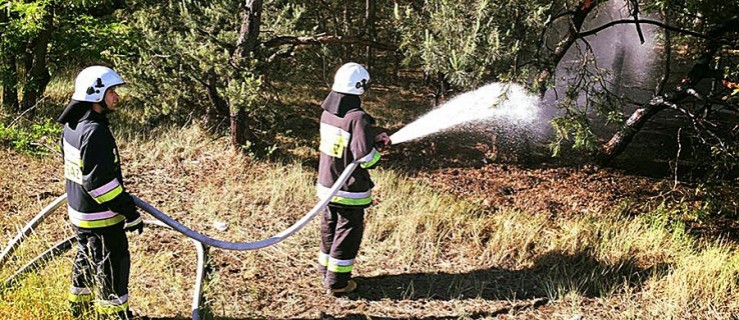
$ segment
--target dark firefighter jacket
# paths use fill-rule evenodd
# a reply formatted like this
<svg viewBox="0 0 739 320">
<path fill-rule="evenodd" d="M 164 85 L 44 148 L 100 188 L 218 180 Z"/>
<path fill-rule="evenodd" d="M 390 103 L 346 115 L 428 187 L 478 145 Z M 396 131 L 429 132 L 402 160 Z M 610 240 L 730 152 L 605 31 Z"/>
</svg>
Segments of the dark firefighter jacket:
<svg viewBox="0 0 739 320">
<path fill-rule="evenodd" d="M 367 207 L 372 203 L 371 190 L 374 185 L 367 169 L 375 167 L 380 158 L 380 154 L 374 147 L 374 138 L 378 132 L 371 125 L 375 122 L 361 107 L 361 101 L 359 96 L 340 93 L 331 91 L 322 104 L 323 111 L 320 122 L 320 157 L 317 190 L 319 197 L 328 193 L 330 188 L 349 164 L 357 160 L 360 165 L 345 184 L 331 201 L 332 204 L 337 205 L 356 207 Z"/>
<path fill-rule="evenodd" d="M 68 212 L 70 221 L 78 228 L 87 229 L 93 229 L 111 226 L 123 222 L 127 219 L 131 221 L 138 217 L 133 199 L 126 191 L 123 182 L 118 151 L 114 138 L 109 128 L 106 116 L 77 105 L 77 115 L 65 118 L 66 113 L 58 120 L 65 124 L 62 139 L 62 146 L 64 161 L 64 171 L 68 201 Z"/>
</svg>

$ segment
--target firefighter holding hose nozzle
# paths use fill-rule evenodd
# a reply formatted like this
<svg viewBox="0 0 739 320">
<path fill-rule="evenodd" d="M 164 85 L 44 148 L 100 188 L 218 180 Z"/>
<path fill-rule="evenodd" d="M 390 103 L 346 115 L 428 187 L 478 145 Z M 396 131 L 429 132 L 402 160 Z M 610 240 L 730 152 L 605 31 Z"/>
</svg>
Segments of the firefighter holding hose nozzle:
<svg viewBox="0 0 739 320">
<path fill-rule="evenodd" d="M 370 80 L 369 72 L 358 63 L 347 63 L 340 67 L 335 75 L 331 91 L 322 104 L 323 111 L 320 121 L 320 156 L 317 189 L 318 196 L 323 197 L 348 165 L 355 161 L 360 164 L 346 183 L 331 200 L 321 219 L 321 242 L 318 260 L 318 268 L 323 276 L 322 284 L 328 293 L 336 296 L 354 292 L 357 288 L 357 283 L 350 277 L 362 238 L 364 225 L 364 209 L 370 206 L 372 202 L 371 190 L 374 185 L 367 170 L 376 167 L 380 159 L 380 154 L 375 147 L 389 146 L 391 141 L 387 133 L 373 126 L 375 120 L 362 109 L 360 95 L 364 94 Z"/>
<path fill-rule="evenodd" d="M 72 282 L 68 298 L 73 316 L 78 320 L 90 315 L 92 305 L 106 319 L 132 319 L 128 301 L 128 285 L 130 270 L 130 256 L 125 231 L 143 231 L 144 224 L 132 198 L 126 191 L 123 183 L 118 148 L 109 127 L 108 114 L 116 110 L 119 100 L 116 88 L 125 82 L 113 69 L 101 66 L 92 66 L 81 71 L 75 80 L 75 88 L 71 101 L 57 120 L 64 125 L 62 142 L 69 219 L 77 231 L 78 251 L 73 265 Z"/>
</svg>

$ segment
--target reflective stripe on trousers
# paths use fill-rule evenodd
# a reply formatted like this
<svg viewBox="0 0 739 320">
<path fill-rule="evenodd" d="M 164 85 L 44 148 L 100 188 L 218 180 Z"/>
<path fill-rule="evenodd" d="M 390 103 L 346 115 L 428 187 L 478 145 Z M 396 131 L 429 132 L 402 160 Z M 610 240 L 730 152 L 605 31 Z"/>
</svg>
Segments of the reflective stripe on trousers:
<svg viewBox="0 0 739 320">
<path fill-rule="evenodd" d="M 350 259 L 342 260 L 338 259 L 330 258 L 327 267 L 329 271 L 337 273 L 351 273 L 353 267 L 354 259 Z"/>
<path fill-rule="evenodd" d="M 77 237 L 78 248 L 72 270 L 72 287 L 70 291 L 70 301 L 75 294 L 75 302 L 84 302 L 80 299 L 91 299 L 93 295 L 81 296 L 88 293 L 94 288 L 94 303 L 98 312 L 108 314 L 128 311 L 128 286 L 130 271 L 130 254 L 128 248 L 128 242 L 122 224 L 114 226 L 90 230 L 78 231 Z"/>
<path fill-rule="evenodd" d="M 319 252 L 318 258 L 318 262 L 320 266 L 324 267 L 328 267 L 329 260 L 330 258 L 329 254 L 321 252 Z"/>
<path fill-rule="evenodd" d="M 121 312 L 127 311 L 129 307 L 128 300 L 128 293 L 126 295 L 108 300 L 95 300 L 95 307 L 98 312 L 102 314 L 113 314 Z"/>
<path fill-rule="evenodd" d="M 69 302 L 90 302 L 93 297 L 92 292 L 90 288 L 82 287 L 71 286 L 69 291 L 68 298 Z"/>
<path fill-rule="evenodd" d="M 338 273 L 346 273 L 352 271 L 354 259 L 343 260 L 331 258 L 328 254 L 319 251 L 318 261 L 319 265 L 327 269 L 326 270 Z"/>
</svg>

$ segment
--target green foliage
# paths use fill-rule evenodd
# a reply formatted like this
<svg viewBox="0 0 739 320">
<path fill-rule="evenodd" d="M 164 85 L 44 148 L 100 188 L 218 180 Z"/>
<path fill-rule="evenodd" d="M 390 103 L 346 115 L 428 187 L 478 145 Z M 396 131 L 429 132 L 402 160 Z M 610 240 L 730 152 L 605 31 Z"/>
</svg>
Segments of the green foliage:
<svg viewBox="0 0 739 320">
<path fill-rule="evenodd" d="M 546 21 L 546 14 L 551 2 L 535 1 L 496 2 L 487 0 L 452 1 L 446 0 L 428 0 L 420 10 L 411 5 L 400 6 L 396 3 L 395 17 L 401 37 L 401 49 L 405 51 L 405 63 L 409 65 L 420 63 L 426 74 L 434 75 L 440 73 L 446 75 L 451 83 L 463 89 L 469 89 L 496 78 L 518 76 L 517 66 L 519 59 L 535 51 L 538 34 L 531 30 L 540 30 Z"/>
<path fill-rule="evenodd" d="M 231 111 L 239 110 L 242 109 L 257 113 L 266 110 L 256 110 L 257 102 L 260 98 L 261 79 L 253 73 L 247 72 L 241 74 L 233 80 L 229 81 L 227 87 L 221 91 L 221 95 L 225 97 L 230 103 Z"/>
<path fill-rule="evenodd" d="M 0 122 L 0 144 L 8 145 L 22 152 L 37 155 L 46 154 L 56 149 L 51 150 L 48 148 L 56 148 L 58 140 L 61 134 L 61 127 L 56 123 L 47 119 L 44 123 L 30 125 L 30 128 L 25 128 L 14 126 L 6 126 Z"/>
<path fill-rule="evenodd" d="M 591 126 L 584 114 L 579 116 L 563 116 L 554 118 L 550 122 L 553 128 L 554 133 L 554 137 L 549 145 L 554 157 L 560 156 L 562 144 L 566 141 L 571 141 L 573 150 L 586 151 L 594 151 L 599 145 L 599 141 L 597 136 L 591 131 Z"/>
<path fill-rule="evenodd" d="M 252 130 L 266 132 L 283 130 L 273 125 L 292 112 L 272 104 L 283 94 L 292 94 L 297 86 L 327 87 L 337 66 L 347 61 L 368 62 L 364 45 L 326 44 L 268 47 L 264 44 L 274 37 L 330 35 L 360 38 L 399 47 L 398 52 L 375 50 L 371 70 L 375 83 L 389 84 L 390 74 L 399 75 L 403 85 L 433 78 L 444 78 L 460 91 L 474 88 L 491 81 L 523 82 L 537 86 L 536 91 L 566 87 L 564 96 L 558 93 L 558 106 L 565 114 L 554 120 L 555 137 L 551 147 L 558 155 L 564 142 L 579 150 L 595 150 L 603 139 L 595 133 L 610 132 L 624 125 L 625 113 L 633 103 L 613 88 L 612 79 L 620 75 L 595 64 L 595 52 L 604 52 L 581 40 L 573 44 L 558 74 L 541 77 L 543 71 L 553 71 L 550 57 L 567 36 L 575 6 L 581 2 L 563 1 L 420 0 L 397 2 L 375 1 L 374 33 L 370 35 L 363 2 L 332 0 L 268 0 L 264 2 L 260 38 L 262 44 L 254 55 L 243 58 L 233 56 L 241 23 L 241 8 L 245 2 L 237 0 L 193 0 L 171 1 L 133 0 L 6 0 L 0 2 L 0 83 L 7 88 L 31 88 L 26 71 L 28 62 L 26 52 L 45 27 L 53 30 L 48 47 L 48 66 L 53 76 L 93 63 L 113 64 L 127 81 L 131 105 L 141 107 L 133 113 L 140 123 L 155 125 L 170 121 L 181 123 L 199 117 L 215 121 L 208 125 L 226 124 L 229 110 L 245 110 Z M 639 2 L 642 13 L 666 16 L 670 25 L 703 34 L 722 22 L 737 16 L 737 7 L 730 2 L 715 0 L 656 0 Z M 681 65 L 671 70 L 676 77 L 704 48 L 704 39 L 682 35 L 674 30 L 671 38 L 673 61 Z M 735 171 L 737 154 L 736 133 L 730 133 L 724 144 L 713 141 L 705 151 L 717 163 L 710 169 L 717 173 Z M 719 64 L 728 80 L 738 83 L 739 67 L 735 57 L 736 43 L 727 38 Z M 734 106 L 739 102 L 739 88 L 713 92 L 710 98 Z M 588 18 L 607 12 L 613 2 L 595 1 L 596 8 Z M 563 67 L 568 67 L 565 87 L 561 82 Z M 403 59 L 406 69 L 399 68 L 395 59 Z M 52 14 L 54 18 L 50 27 L 46 19 Z M 668 79 L 670 88 L 677 79 Z M 320 99 L 307 95 L 304 100 Z"/>
<path fill-rule="evenodd" d="M 278 36 L 308 36 L 325 35 L 367 39 L 391 46 L 397 44 L 399 36 L 397 24 L 393 18 L 393 2 L 375 0 L 374 36 L 369 32 L 365 15 L 365 1 L 357 2 L 334 0 L 302 0 L 296 1 L 274 0 L 265 2 L 262 23 L 262 40 L 267 41 Z M 305 46 L 260 47 L 261 60 L 267 62 L 262 67 L 268 80 L 303 84 L 312 83 L 316 86 L 330 87 L 334 72 L 341 64 L 351 61 L 368 64 L 365 47 L 358 45 L 313 44 Z M 392 74 L 397 73 L 396 52 L 391 51 L 374 50 L 371 66 L 372 82 L 380 84 L 389 84 Z"/>
<path fill-rule="evenodd" d="M 292 2 L 288 2 L 283 4 L 279 4 L 277 0 L 264 8 L 264 16 L 268 19 L 263 19 L 264 29 L 269 30 L 269 34 L 280 35 L 308 35 L 312 28 L 305 23 L 307 10 L 306 4 L 300 4 Z"/>
<path fill-rule="evenodd" d="M 31 36 L 42 28 L 42 22 L 43 18 L 46 13 L 46 8 L 48 1 L 23 2 L 21 1 L 8 1 L 3 5 L 3 10 L 7 10 L 9 16 L 16 16 L 16 19 L 10 19 L 7 28 L 8 34 L 12 36 L 14 34 L 21 37 L 26 36 Z"/>
<path fill-rule="evenodd" d="M 133 13 L 129 21 L 136 40 L 133 52 L 125 47 L 117 47 L 108 54 L 128 81 L 130 96 L 135 100 L 135 104 L 143 106 L 146 115 L 140 121 L 147 122 L 167 120 L 180 121 L 195 116 L 212 115 L 225 110 L 215 110 L 207 87 L 212 87 L 226 102 L 230 108 L 243 108 L 251 114 L 259 96 L 261 81 L 255 63 L 235 65 L 231 58 L 237 38 L 240 22 L 238 1 L 227 1 L 209 2 L 187 1 L 172 3 L 160 3 L 145 7 Z"/>
<path fill-rule="evenodd" d="M 87 14 L 69 16 L 53 35 L 54 40 L 49 52 L 52 72 L 56 69 L 72 66 L 84 66 L 106 60 L 106 52 L 114 47 L 130 47 L 134 39 L 132 39 L 131 27 L 124 23 L 118 21 L 117 17 L 111 16 L 103 18 L 97 18 Z"/>
<path fill-rule="evenodd" d="M 718 0 L 653 0 L 642 2 L 642 9 L 646 12 L 659 12 L 660 10 L 671 11 L 686 15 L 681 17 L 687 22 L 695 23 L 694 17 L 696 13 L 700 13 L 700 19 L 704 20 L 709 23 L 720 23 L 725 20 L 735 18 L 739 10 L 734 2 Z"/>
<path fill-rule="evenodd" d="M 131 42 L 128 38 L 128 28 L 118 21 L 114 10 L 119 3 L 112 0 L 44 0 L 30 1 L 8 0 L 0 2 L 0 32 L 2 36 L 0 40 L 0 85 L 14 87 L 19 90 L 44 86 L 45 82 L 33 78 L 29 73 L 30 69 L 42 64 L 53 75 L 59 71 L 72 68 L 76 69 L 88 64 L 106 62 L 100 53 L 115 45 L 121 46 Z M 49 30 L 46 61 L 37 61 L 30 53 L 35 43 L 41 38 L 44 30 Z"/>
</svg>

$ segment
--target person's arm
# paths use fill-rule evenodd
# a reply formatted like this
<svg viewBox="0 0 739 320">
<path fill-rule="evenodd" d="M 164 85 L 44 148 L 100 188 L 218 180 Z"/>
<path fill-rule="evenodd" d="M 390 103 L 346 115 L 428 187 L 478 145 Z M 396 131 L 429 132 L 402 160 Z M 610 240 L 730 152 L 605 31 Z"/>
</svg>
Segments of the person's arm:
<svg viewBox="0 0 739 320">
<path fill-rule="evenodd" d="M 375 147 L 376 136 L 373 129 L 371 127 L 372 121 L 370 117 L 366 114 L 354 122 L 351 144 L 351 148 L 355 161 L 359 162 L 361 167 L 367 169 L 371 169 L 377 166 L 381 156 Z"/>
<path fill-rule="evenodd" d="M 105 206 L 109 209 L 124 216 L 126 219 L 127 228 L 135 227 L 143 224 L 132 197 L 123 188 L 122 182 L 118 180 L 115 170 L 115 157 L 114 152 L 115 144 L 112 137 L 108 131 L 100 127 L 96 127 L 91 130 L 86 138 L 88 143 L 83 143 L 83 149 L 81 150 L 81 156 L 83 169 L 82 184 L 85 191 L 97 202 Z"/>
</svg>

